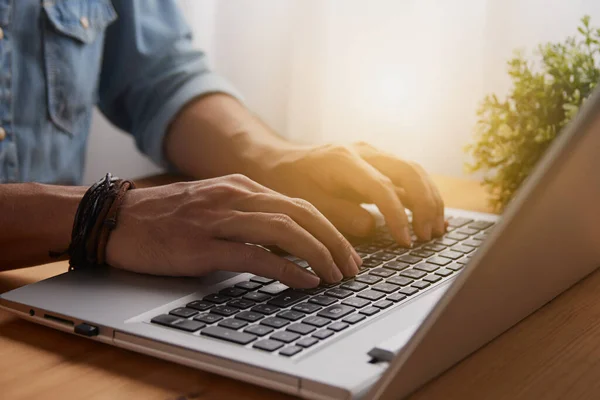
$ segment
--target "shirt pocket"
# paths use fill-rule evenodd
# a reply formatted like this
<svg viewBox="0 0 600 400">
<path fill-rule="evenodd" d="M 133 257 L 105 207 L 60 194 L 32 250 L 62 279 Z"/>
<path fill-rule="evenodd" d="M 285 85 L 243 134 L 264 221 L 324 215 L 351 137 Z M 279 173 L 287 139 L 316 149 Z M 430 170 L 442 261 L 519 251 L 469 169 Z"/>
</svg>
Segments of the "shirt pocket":
<svg viewBox="0 0 600 400">
<path fill-rule="evenodd" d="M 91 111 L 94 106 L 101 65 L 104 42 L 104 33 L 107 26 L 116 19 L 117 15 L 110 0 L 46 0 L 42 2 L 46 17 L 44 23 L 44 62 L 47 90 L 47 106 L 50 119 L 59 129 L 71 135 L 75 135 L 82 129 L 88 128 Z"/>
</svg>

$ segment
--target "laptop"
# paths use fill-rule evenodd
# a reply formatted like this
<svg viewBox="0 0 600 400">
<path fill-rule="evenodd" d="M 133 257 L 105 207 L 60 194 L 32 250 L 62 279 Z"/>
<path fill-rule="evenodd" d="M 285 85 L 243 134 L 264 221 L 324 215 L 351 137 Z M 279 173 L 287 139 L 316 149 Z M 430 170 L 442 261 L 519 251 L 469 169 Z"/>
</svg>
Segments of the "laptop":
<svg viewBox="0 0 600 400">
<path fill-rule="evenodd" d="M 293 290 L 277 282 L 249 274 L 218 272 L 199 279 L 166 278 L 134 274 L 111 268 L 73 271 L 0 295 L 0 306 L 30 321 L 112 345 L 311 399 L 397 399 L 405 397 L 500 334 L 600 267 L 600 93 L 596 92 L 585 104 L 575 121 L 556 139 L 500 219 L 494 215 L 449 209 L 449 232 L 443 237 L 406 249 L 395 244 L 383 226 L 371 240 L 356 245 L 365 261 L 359 275 L 340 283 L 309 290 Z M 304 261 L 287 255 L 302 268 L 309 268 Z"/>
</svg>

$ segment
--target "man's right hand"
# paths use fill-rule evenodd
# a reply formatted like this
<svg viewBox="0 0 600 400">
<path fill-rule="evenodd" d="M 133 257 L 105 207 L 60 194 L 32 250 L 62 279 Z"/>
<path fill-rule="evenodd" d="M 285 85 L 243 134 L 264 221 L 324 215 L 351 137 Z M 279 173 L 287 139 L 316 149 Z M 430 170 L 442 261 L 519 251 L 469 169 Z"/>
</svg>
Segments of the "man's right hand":
<svg viewBox="0 0 600 400">
<path fill-rule="evenodd" d="M 193 182 L 185 182 L 151 188 L 129 191 L 119 212 L 117 228 L 112 232 L 107 247 L 107 262 L 112 266 L 132 271 L 157 275 L 200 276 L 215 270 L 246 272 L 278 280 L 287 285 L 300 288 L 315 287 L 319 282 L 319 277 L 326 282 L 337 282 L 344 276 L 355 276 L 362 261 L 350 244 L 316 208 L 306 201 L 281 195 L 241 175 L 231 175 L 223 177 Z M 306 260 L 318 277 L 291 262 L 264 249 L 247 243 L 262 245 L 274 245 L 291 254 Z"/>
</svg>

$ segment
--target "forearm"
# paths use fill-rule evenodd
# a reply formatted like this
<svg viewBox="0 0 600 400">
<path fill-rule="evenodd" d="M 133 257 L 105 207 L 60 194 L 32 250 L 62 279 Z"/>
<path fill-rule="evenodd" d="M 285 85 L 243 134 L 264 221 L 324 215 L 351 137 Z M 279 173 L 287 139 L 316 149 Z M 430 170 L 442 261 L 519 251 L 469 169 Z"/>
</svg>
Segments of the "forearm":
<svg viewBox="0 0 600 400">
<path fill-rule="evenodd" d="M 276 153 L 286 149 L 301 147 L 287 141 L 276 134 L 233 97 L 222 94 L 214 94 L 203 97 L 188 104 L 178 115 L 172 124 L 165 140 L 165 149 L 168 159 L 182 172 L 196 178 L 208 178 L 236 173 L 242 173 L 260 182 L 263 170 L 268 166 L 268 160 Z"/>
<path fill-rule="evenodd" d="M 33 183 L 24 184 L 0 184 L 0 271 L 40 264 L 53 261 L 49 256 L 49 250 L 58 251 L 66 250 L 70 242 L 70 236 L 75 213 L 79 203 L 85 192 L 86 187 L 72 187 L 45 185 Z"/>
</svg>

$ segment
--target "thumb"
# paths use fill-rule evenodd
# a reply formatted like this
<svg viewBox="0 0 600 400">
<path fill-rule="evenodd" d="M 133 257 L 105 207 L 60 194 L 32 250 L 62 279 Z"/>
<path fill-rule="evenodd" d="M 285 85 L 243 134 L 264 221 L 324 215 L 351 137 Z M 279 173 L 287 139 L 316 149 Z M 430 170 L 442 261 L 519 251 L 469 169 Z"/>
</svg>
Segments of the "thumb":
<svg viewBox="0 0 600 400">
<path fill-rule="evenodd" d="M 324 196 L 312 203 L 317 207 L 326 218 L 330 220 L 342 234 L 358 237 L 364 237 L 372 234 L 375 228 L 375 221 L 372 215 L 358 204 L 344 199 L 337 198 L 330 196 Z"/>
</svg>

